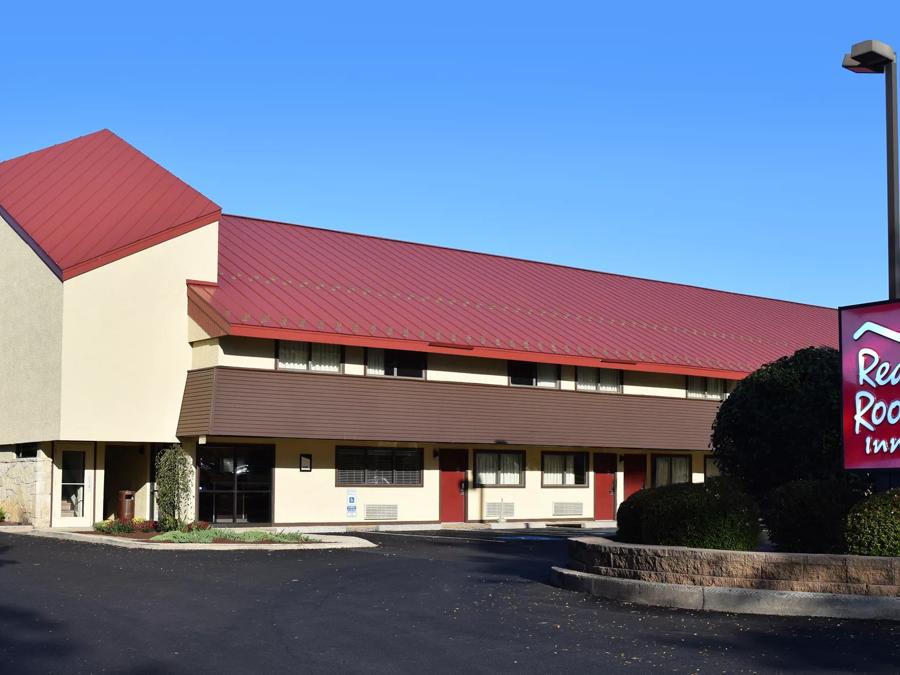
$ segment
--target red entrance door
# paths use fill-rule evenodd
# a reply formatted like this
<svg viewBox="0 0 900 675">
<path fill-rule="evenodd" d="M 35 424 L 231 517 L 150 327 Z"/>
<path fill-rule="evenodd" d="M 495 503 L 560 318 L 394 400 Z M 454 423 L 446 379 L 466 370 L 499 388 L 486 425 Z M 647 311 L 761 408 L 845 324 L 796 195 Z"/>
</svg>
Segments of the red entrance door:
<svg viewBox="0 0 900 675">
<path fill-rule="evenodd" d="M 439 454 L 440 478 L 440 522 L 463 522 L 466 518 L 466 475 L 468 467 L 468 449 L 440 449 Z"/>
<path fill-rule="evenodd" d="M 645 488 L 646 476 L 646 455 L 624 455 L 624 492 L 623 499 L 626 499 L 639 490 Z"/>
<path fill-rule="evenodd" d="M 615 496 L 617 455 L 610 453 L 594 453 L 594 520 L 615 520 Z"/>
</svg>

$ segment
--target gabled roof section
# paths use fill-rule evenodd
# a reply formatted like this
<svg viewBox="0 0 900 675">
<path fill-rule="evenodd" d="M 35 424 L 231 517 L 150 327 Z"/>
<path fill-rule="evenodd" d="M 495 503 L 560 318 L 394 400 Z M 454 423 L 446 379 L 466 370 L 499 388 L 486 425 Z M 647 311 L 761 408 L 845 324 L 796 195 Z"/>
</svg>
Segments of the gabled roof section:
<svg viewBox="0 0 900 675">
<path fill-rule="evenodd" d="M 220 224 L 218 285 L 190 284 L 191 311 L 219 334 L 292 339 L 532 361 L 737 378 L 801 347 L 837 344 L 837 313 L 833 309 L 478 253 L 223 214 Z"/>
<path fill-rule="evenodd" d="M 106 129 L 0 163 L 0 215 L 21 235 L 59 278 L 67 279 L 217 220 L 221 212 L 220 207 L 110 131 Z"/>
</svg>

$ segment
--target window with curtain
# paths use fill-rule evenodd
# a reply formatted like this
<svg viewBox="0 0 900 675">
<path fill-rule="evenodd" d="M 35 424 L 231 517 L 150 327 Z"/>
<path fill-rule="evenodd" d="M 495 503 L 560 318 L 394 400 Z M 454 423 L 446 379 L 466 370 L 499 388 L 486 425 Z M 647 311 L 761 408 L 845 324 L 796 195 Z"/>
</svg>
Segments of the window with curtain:
<svg viewBox="0 0 900 675">
<path fill-rule="evenodd" d="M 622 371 L 613 369 L 586 367 L 576 367 L 576 390 L 585 391 L 597 391 L 607 393 L 620 393 L 622 390 Z"/>
<path fill-rule="evenodd" d="M 475 451 L 475 472 L 476 486 L 524 486 L 524 453 L 519 451 L 499 452 L 489 452 Z"/>
<path fill-rule="evenodd" d="M 314 371 L 325 372 L 340 372 L 341 368 L 341 345 L 311 343 L 309 369 Z"/>
<path fill-rule="evenodd" d="M 394 485 L 421 486 L 423 469 L 423 449 L 408 448 L 338 447 L 336 451 L 336 484 L 340 486 L 353 485 L 357 486 Z"/>
<path fill-rule="evenodd" d="M 623 374 L 621 370 L 601 368 L 597 370 L 597 390 L 601 392 L 610 393 L 622 393 L 622 384 Z"/>
<path fill-rule="evenodd" d="M 725 397 L 725 381 L 719 378 L 687 376 L 687 397 L 691 398 L 713 400 L 723 400 Z"/>
<path fill-rule="evenodd" d="M 671 456 L 654 456 L 653 477 L 655 487 L 691 482 L 691 457 L 687 455 Z"/>
<path fill-rule="evenodd" d="M 289 341 L 279 341 L 278 346 L 278 369 L 307 370 L 309 361 L 309 343 L 305 342 Z"/>
<path fill-rule="evenodd" d="M 320 372 L 341 372 L 342 352 L 341 346 L 337 345 L 291 341 L 279 341 L 278 352 L 278 369 L 309 370 Z"/>
<path fill-rule="evenodd" d="M 400 350 L 390 350 L 370 348 L 367 350 L 366 365 L 367 375 L 392 376 L 397 377 L 424 378 L 426 366 L 426 353 Z"/>
<path fill-rule="evenodd" d="M 586 367 L 578 366 L 576 369 L 576 390 L 585 391 L 597 391 L 598 376 L 597 373 L 598 369 L 593 367 Z"/>
<path fill-rule="evenodd" d="M 587 486 L 587 453 L 542 453 L 542 486 Z"/>
</svg>

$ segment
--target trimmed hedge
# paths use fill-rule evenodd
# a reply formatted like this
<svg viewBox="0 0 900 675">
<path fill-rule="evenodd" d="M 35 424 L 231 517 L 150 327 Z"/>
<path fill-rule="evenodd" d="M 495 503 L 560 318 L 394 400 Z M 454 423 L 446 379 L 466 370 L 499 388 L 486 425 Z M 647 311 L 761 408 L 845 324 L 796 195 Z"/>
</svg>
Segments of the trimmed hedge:
<svg viewBox="0 0 900 675">
<path fill-rule="evenodd" d="M 781 552 L 842 553 L 847 550 L 846 533 L 846 518 L 852 507 L 864 497 L 864 489 L 861 483 L 849 477 L 840 479 L 820 480 L 797 480 L 786 483 L 773 491 L 768 501 L 764 516 L 770 539 Z"/>
<path fill-rule="evenodd" d="M 723 478 L 713 478 L 702 484 L 684 484 L 646 489 L 632 495 L 620 508 L 618 538 L 623 541 L 655 545 L 667 545 L 730 550 L 756 550 L 760 539 L 759 511 L 754 501 L 738 489 L 733 482 Z M 638 521 L 640 525 L 640 535 L 636 535 Z"/>
<path fill-rule="evenodd" d="M 642 529 L 641 520 L 644 506 L 654 494 L 653 490 L 641 489 L 634 493 L 619 506 L 617 513 L 617 540 L 629 543 L 642 543 Z"/>
<path fill-rule="evenodd" d="M 900 556 L 900 487 L 888 491 L 872 495 L 856 505 L 850 512 L 847 518 L 846 535 L 849 553 L 859 555 L 882 556 Z"/>
</svg>

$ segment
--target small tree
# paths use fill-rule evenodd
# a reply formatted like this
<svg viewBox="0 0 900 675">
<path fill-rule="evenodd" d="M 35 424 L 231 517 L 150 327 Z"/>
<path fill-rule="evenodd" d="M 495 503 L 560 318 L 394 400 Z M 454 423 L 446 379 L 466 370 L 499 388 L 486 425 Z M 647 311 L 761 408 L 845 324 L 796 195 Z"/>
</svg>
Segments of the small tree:
<svg viewBox="0 0 900 675">
<path fill-rule="evenodd" d="M 178 445 L 173 445 L 166 448 L 156 456 L 156 480 L 157 504 L 160 516 L 160 522 L 164 530 L 179 529 L 184 523 L 184 516 L 190 503 L 193 486 L 193 474 L 190 456 Z"/>
<path fill-rule="evenodd" d="M 774 489 L 790 481 L 804 479 L 826 480 L 842 476 L 840 389 L 841 378 L 839 354 L 835 349 L 810 347 L 763 366 L 739 383 L 735 390 L 721 405 L 713 426 L 712 440 L 713 454 L 723 473 L 733 478 L 747 492 L 764 504 Z"/>
</svg>

